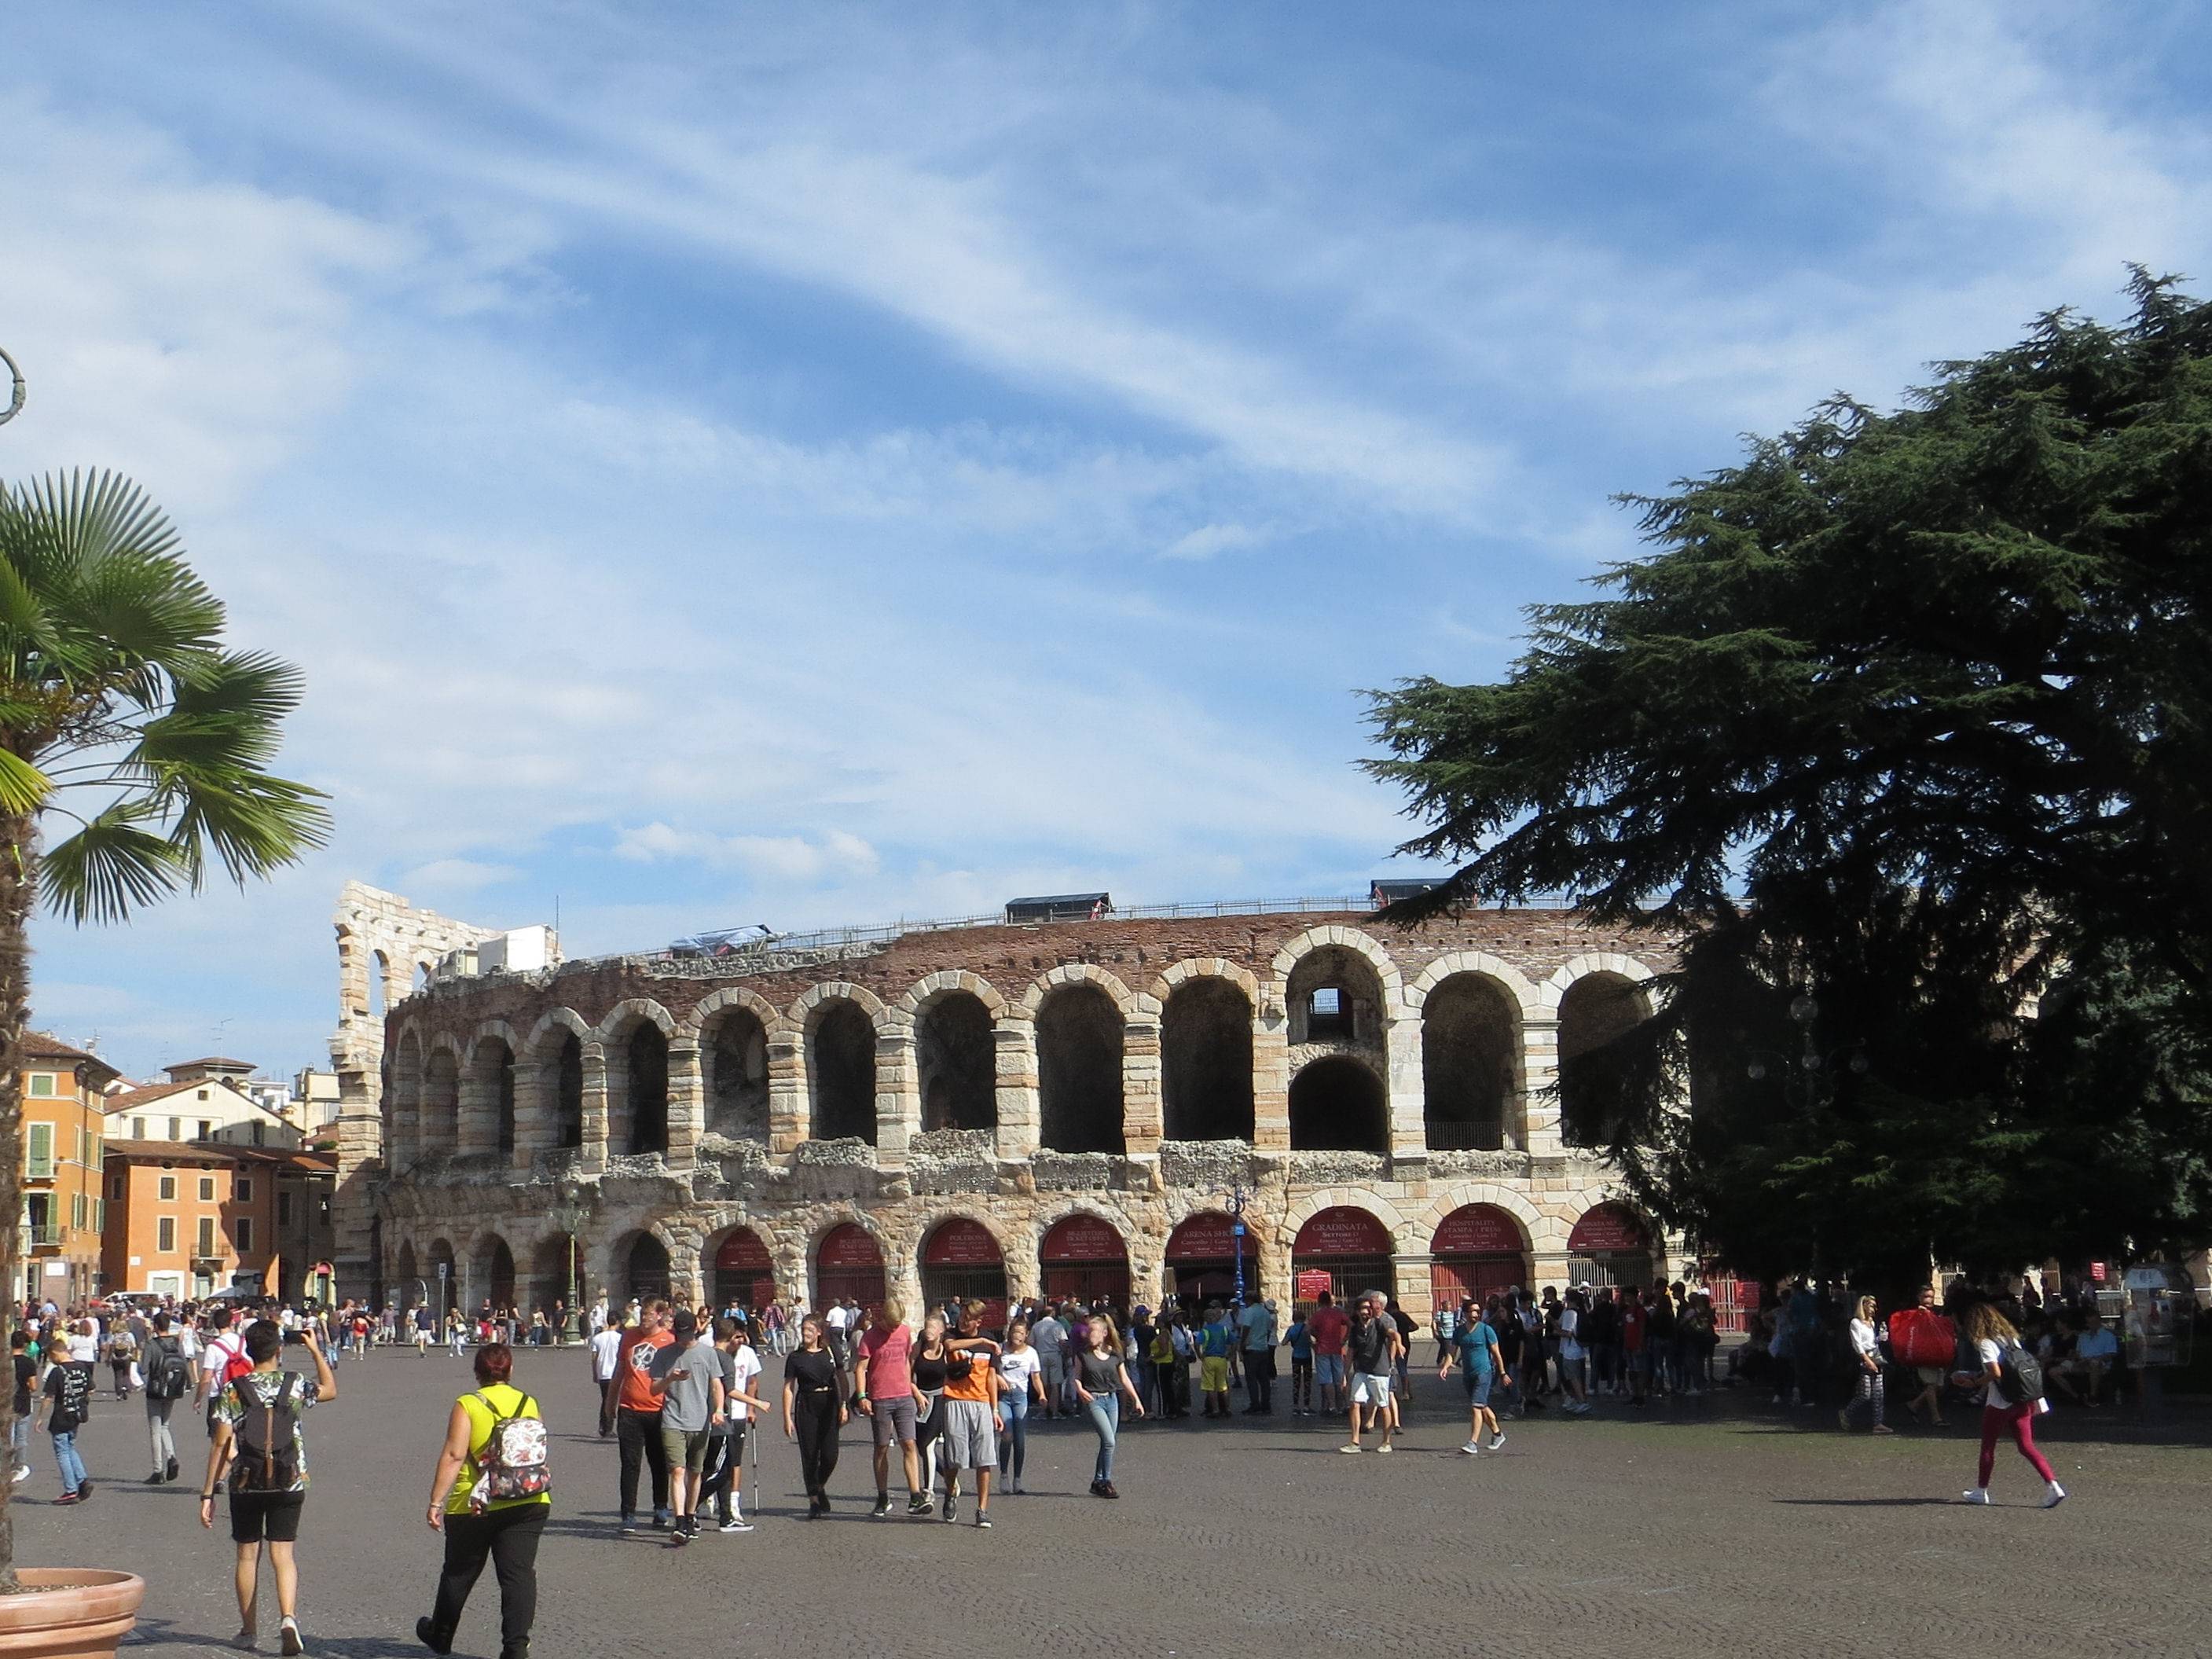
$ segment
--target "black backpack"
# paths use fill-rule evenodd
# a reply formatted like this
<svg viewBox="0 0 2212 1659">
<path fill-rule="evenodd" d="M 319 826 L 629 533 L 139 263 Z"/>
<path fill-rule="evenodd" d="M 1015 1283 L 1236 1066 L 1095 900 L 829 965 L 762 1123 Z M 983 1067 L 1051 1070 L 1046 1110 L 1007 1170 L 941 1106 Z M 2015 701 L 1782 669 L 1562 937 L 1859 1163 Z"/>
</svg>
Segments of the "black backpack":
<svg viewBox="0 0 2212 1659">
<path fill-rule="evenodd" d="M 298 1374 L 278 1372 L 281 1381 L 265 1403 L 240 1380 L 231 1385 L 244 1410 L 234 1432 L 230 1484 L 233 1492 L 280 1493 L 291 1492 L 300 1480 Z"/>
<path fill-rule="evenodd" d="M 147 1397 L 157 1401 L 181 1399 L 190 1388 L 190 1366 L 184 1356 L 180 1341 L 173 1336 L 155 1336 L 149 1340 L 145 1384 Z"/>
<path fill-rule="evenodd" d="M 1999 1383 L 2009 1404 L 2021 1405 L 2040 1398 L 2045 1391 L 2045 1379 L 2040 1361 L 2019 1341 L 2007 1341 L 2001 1349 Z"/>
</svg>

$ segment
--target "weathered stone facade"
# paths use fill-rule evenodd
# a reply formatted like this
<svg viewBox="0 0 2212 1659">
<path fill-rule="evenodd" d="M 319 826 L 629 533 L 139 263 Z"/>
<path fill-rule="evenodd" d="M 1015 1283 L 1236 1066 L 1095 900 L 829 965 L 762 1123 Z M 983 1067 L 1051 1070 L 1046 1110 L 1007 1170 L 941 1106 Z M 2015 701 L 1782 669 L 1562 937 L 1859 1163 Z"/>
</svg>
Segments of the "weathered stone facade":
<svg viewBox="0 0 2212 1659">
<path fill-rule="evenodd" d="M 530 974 L 439 979 L 390 1009 L 376 1156 L 357 1164 L 380 1224 L 380 1283 L 403 1298 L 447 1261 L 457 1293 L 544 1304 L 568 1293 L 569 1250 L 580 1249 L 586 1294 L 666 1284 L 681 1296 L 711 1296 L 717 1252 L 739 1227 L 756 1235 L 780 1295 L 822 1295 L 823 1236 L 847 1222 L 839 1255 L 873 1242 L 889 1291 L 915 1304 L 933 1235 L 953 1217 L 981 1224 L 1000 1252 L 1010 1294 L 1044 1288 L 1039 1241 L 1070 1215 L 1104 1221 L 1125 1246 L 1130 1295 L 1152 1303 L 1190 1267 L 1169 1265 L 1171 1233 L 1241 1190 L 1253 1276 L 1273 1295 L 1322 1248 L 1300 1230 L 1328 1211 L 1361 1212 L 1346 1237 L 1388 1238 L 1389 1269 L 1409 1304 L 1425 1307 L 1439 1227 L 1474 1205 L 1492 1253 L 1516 1244 L 1514 1280 L 1563 1280 L 1577 1224 L 1608 1200 L 1605 1164 L 1563 1138 L 1557 1063 L 1646 1008 L 1644 982 L 1668 965 L 1662 940 L 1593 928 L 1569 912 L 1483 911 L 1401 930 L 1345 913 L 1121 919 L 914 933 L 827 964 L 627 956 Z M 1662 1240 L 1644 1230 L 1644 1269 L 1667 1266 Z M 1593 1224 L 1575 1254 L 1605 1248 Z"/>
</svg>

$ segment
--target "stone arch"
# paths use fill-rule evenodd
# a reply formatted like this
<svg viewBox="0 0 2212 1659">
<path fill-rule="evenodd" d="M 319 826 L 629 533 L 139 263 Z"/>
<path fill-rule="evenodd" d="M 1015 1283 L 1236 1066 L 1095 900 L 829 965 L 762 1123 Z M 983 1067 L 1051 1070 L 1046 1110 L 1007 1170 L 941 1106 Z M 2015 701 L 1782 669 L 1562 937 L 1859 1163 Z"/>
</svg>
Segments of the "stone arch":
<svg viewBox="0 0 2212 1659">
<path fill-rule="evenodd" d="M 963 972 L 933 974 L 917 985 L 885 1018 L 910 1036 L 913 1072 L 923 1130 L 993 1130 L 997 1127 L 997 1024 L 1007 1011 L 1004 998 L 976 975 Z"/>
<path fill-rule="evenodd" d="M 809 1110 L 808 1135 L 814 1139 L 859 1139 L 872 1146 L 877 1140 L 877 1097 L 878 1086 L 876 1043 L 887 1012 L 879 999 L 864 988 L 844 981 L 827 981 L 812 987 L 792 1005 L 789 1022 L 800 1032 Z"/>
<path fill-rule="evenodd" d="M 1040 1145 L 1054 1152 L 1123 1153 L 1127 1151 L 1127 1035 L 1133 1000 L 1113 976 L 1096 972 L 1069 975 L 1034 989 L 1037 1000 L 1024 999 L 1033 1021 L 1039 1105 Z"/>
<path fill-rule="evenodd" d="M 585 1045 L 597 1040 L 592 1026 L 573 1010 L 562 1006 L 548 1011 L 537 1022 L 519 1053 L 528 1071 L 532 1110 L 519 1114 L 533 1149 L 550 1151 L 582 1147 L 584 1129 L 583 1077 Z"/>
<path fill-rule="evenodd" d="M 1539 1018 L 1546 1006 L 1541 988 L 1514 965 L 1491 953 L 1479 951 L 1459 951 L 1446 953 L 1427 965 L 1406 988 L 1405 1001 L 1408 1012 L 1419 1013 L 1431 993 L 1448 980 L 1461 975 L 1476 975 L 1494 981 L 1516 1002 L 1522 1019 Z"/>
<path fill-rule="evenodd" d="M 1419 1010 L 1425 1139 L 1430 1151 L 1499 1150 L 1526 1134 L 1519 1106 L 1525 1090 L 1527 1004 L 1511 984 L 1481 969 L 1464 968 L 1419 986 L 1408 1002 Z"/>
<path fill-rule="evenodd" d="M 964 992 L 979 1000 L 994 1021 L 1006 1017 L 1010 1011 L 1006 999 L 989 981 L 970 971 L 949 969 L 934 972 L 918 981 L 886 1011 L 894 1024 L 914 1024 L 932 1003 L 953 992 Z"/>
<path fill-rule="evenodd" d="M 389 1087 L 386 1091 L 385 1138 L 387 1167 L 395 1173 L 410 1168 L 420 1157 L 420 1103 L 423 1059 L 421 1038 L 411 1022 L 403 1024 L 393 1047 Z"/>
<path fill-rule="evenodd" d="M 709 994 L 678 1029 L 679 1038 L 688 1035 L 697 1041 L 707 1133 L 738 1139 L 766 1140 L 769 1134 L 769 1047 L 783 1028 L 783 1019 L 769 1001 L 745 987 L 727 987 Z"/>
<path fill-rule="evenodd" d="M 1253 1140 L 1255 1126 L 1254 1032 L 1261 1010 L 1260 987 L 1254 975 L 1232 963 L 1215 958 L 1187 960 L 1172 965 L 1155 981 L 1153 994 L 1160 1004 L 1160 1060 L 1164 1138 L 1171 1140 Z"/>
<path fill-rule="evenodd" d="M 420 1151 L 423 1157 L 450 1155 L 459 1146 L 461 1052 L 459 1042 L 449 1034 L 439 1033 L 429 1040 L 423 1055 L 418 1125 Z"/>
<path fill-rule="evenodd" d="M 583 1239 L 556 1229 L 542 1235 L 532 1246 L 530 1261 L 529 1306 L 551 1316 L 557 1305 L 574 1315 L 580 1304 L 589 1306 L 590 1281 Z"/>
<path fill-rule="evenodd" d="M 800 1266 L 802 1282 L 817 1315 L 830 1301 L 850 1295 L 866 1308 L 891 1296 L 903 1297 L 905 1280 L 892 1279 L 893 1267 L 902 1260 L 902 1253 L 875 1218 L 855 1205 L 846 1205 L 825 1217 L 806 1238 Z M 823 1247 L 829 1239 L 848 1227 L 854 1229 L 873 1246 L 873 1262 L 860 1264 L 833 1264 L 823 1261 Z M 919 1327 L 920 1313 L 909 1305 L 904 1310 L 911 1322 Z"/>
<path fill-rule="evenodd" d="M 664 1006 L 650 999 L 629 999 L 615 1005 L 598 1024 L 595 1034 L 604 1051 L 610 1154 L 635 1156 L 665 1155 L 669 1150 L 671 1121 L 670 1042 L 677 1024 Z"/>
<path fill-rule="evenodd" d="M 471 1276 L 469 1299 L 462 1304 L 465 1315 L 472 1315 L 483 1301 L 489 1300 L 496 1312 L 519 1305 L 517 1262 L 512 1248 L 502 1234 L 492 1228 L 477 1231 L 469 1243 Z"/>
<path fill-rule="evenodd" d="M 1034 1021 L 1046 1000 L 1055 991 L 1065 987 L 1085 985 L 1097 988 L 1109 998 L 1126 1022 L 1156 1017 L 1159 1010 L 1156 1000 L 1149 1006 L 1112 971 L 1086 962 L 1060 964 L 1037 977 L 1026 988 L 1016 1010 L 1020 1017 Z"/>
<path fill-rule="evenodd" d="M 1005 1307 L 1010 1297 L 1013 1257 L 1007 1247 L 1006 1223 L 984 1206 L 955 1200 L 930 1206 L 919 1216 L 908 1246 L 905 1267 L 915 1274 L 921 1289 L 923 1312 L 945 1300 L 976 1297 L 990 1305 L 982 1322 L 986 1331 L 1003 1325 Z M 997 1262 L 933 1266 L 926 1261 L 929 1245 L 940 1229 L 955 1221 L 967 1223 L 982 1230 L 996 1249 Z"/>
<path fill-rule="evenodd" d="M 675 1264 L 679 1246 L 662 1222 L 657 1218 L 620 1234 L 608 1247 L 606 1278 L 618 1301 L 626 1302 L 634 1297 L 650 1301 L 654 1297 L 669 1297 L 677 1287 Z"/>
<path fill-rule="evenodd" d="M 1607 952 L 1578 957 L 1554 975 L 1545 988 L 1556 991 L 1559 1127 L 1563 1142 L 1571 1146 L 1600 1147 L 1612 1144 L 1619 1130 L 1627 1075 L 1621 1042 L 1655 1012 L 1646 983 L 1654 977 L 1649 969 L 1626 956 Z"/>
<path fill-rule="evenodd" d="M 1291 1079 L 1288 1098 L 1291 1151 L 1352 1151 L 1388 1154 L 1391 1147 L 1386 1085 L 1376 1067 L 1357 1054 L 1325 1054 L 1305 1064 Z"/>
<path fill-rule="evenodd" d="M 1399 969 L 1385 948 L 1370 935 L 1357 928 L 1332 925 L 1306 930 L 1285 943 L 1276 953 L 1271 963 L 1270 988 L 1282 996 L 1287 1012 L 1290 981 L 1302 962 L 1316 952 L 1334 948 L 1364 959 L 1382 993 L 1376 1016 L 1384 1024 L 1405 1016 L 1405 989 Z"/>
<path fill-rule="evenodd" d="M 1598 951 L 1579 954 L 1565 963 L 1536 988 L 1541 1004 L 1556 1012 L 1566 991 L 1578 980 L 1599 974 L 1608 974 L 1646 988 L 1658 977 L 1655 970 L 1633 957 L 1617 951 Z M 1651 1000 L 1648 988 L 1644 993 L 1647 1003 Z"/>
<path fill-rule="evenodd" d="M 1453 1182 L 1433 1193 L 1425 1207 L 1413 1218 L 1412 1231 L 1407 1236 L 1412 1249 L 1425 1251 L 1437 1230 L 1450 1215 L 1469 1206 L 1485 1204 L 1510 1214 L 1521 1230 L 1523 1249 L 1532 1254 L 1564 1248 L 1568 1226 L 1536 1206 L 1526 1194 L 1506 1184 L 1489 1182 Z"/>
<path fill-rule="evenodd" d="M 780 1295 L 781 1282 L 775 1268 L 773 1226 L 757 1218 L 739 1214 L 702 1228 L 703 1236 L 699 1255 L 699 1273 L 708 1304 L 718 1310 L 733 1299 L 753 1310 Z M 722 1265 L 726 1255 L 730 1258 L 729 1266 Z"/>
<path fill-rule="evenodd" d="M 462 1143 L 465 1151 L 496 1153 L 510 1160 L 517 1149 L 519 1132 L 518 1090 L 520 1048 L 514 1030 L 504 1021 L 490 1020 L 480 1025 L 469 1043 L 464 1074 L 469 1086 L 465 1091 Z"/>
<path fill-rule="evenodd" d="M 1365 1188 L 1334 1187 L 1315 1190 L 1286 1209 L 1280 1227 L 1280 1237 L 1292 1244 L 1304 1224 L 1325 1210 L 1341 1208 L 1365 1211 L 1381 1223 L 1390 1235 L 1394 1253 L 1426 1250 L 1425 1235 L 1415 1242 L 1405 1212 L 1391 1200 Z"/>
<path fill-rule="evenodd" d="M 1297 956 L 1272 988 L 1284 1011 L 1285 1038 L 1293 1049 L 1311 1045 L 1339 1049 L 1353 1048 L 1380 1051 L 1402 1007 L 1402 995 L 1394 979 L 1387 981 L 1367 954 L 1352 945 L 1325 939 Z"/>
</svg>

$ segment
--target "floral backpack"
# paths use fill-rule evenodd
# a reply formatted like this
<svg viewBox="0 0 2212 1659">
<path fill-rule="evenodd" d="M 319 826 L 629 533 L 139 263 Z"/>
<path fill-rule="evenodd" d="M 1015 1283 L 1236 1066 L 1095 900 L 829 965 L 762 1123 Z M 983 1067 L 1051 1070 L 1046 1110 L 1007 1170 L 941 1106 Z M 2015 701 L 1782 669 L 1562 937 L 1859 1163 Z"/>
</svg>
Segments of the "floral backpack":
<svg viewBox="0 0 2212 1659">
<path fill-rule="evenodd" d="M 538 1497 L 550 1492 L 550 1480 L 548 1439 L 543 1420 L 529 1413 L 535 1404 L 530 1396 L 522 1395 L 514 1415 L 503 1415 L 480 1390 L 474 1397 L 492 1414 L 493 1423 L 484 1446 L 476 1454 L 477 1477 L 469 1499 L 471 1510 L 481 1513 L 492 1503 Z"/>
</svg>

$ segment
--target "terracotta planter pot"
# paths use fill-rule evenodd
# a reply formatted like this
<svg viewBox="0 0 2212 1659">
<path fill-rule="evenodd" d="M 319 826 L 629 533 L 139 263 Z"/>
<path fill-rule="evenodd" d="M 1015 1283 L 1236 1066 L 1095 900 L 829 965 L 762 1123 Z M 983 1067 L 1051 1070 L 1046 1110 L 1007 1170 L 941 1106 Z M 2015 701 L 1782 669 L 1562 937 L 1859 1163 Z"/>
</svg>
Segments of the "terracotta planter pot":
<svg viewBox="0 0 2212 1659">
<path fill-rule="evenodd" d="M 132 1629 L 146 1586 L 142 1577 L 110 1570 L 51 1568 L 17 1568 L 21 1594 L 0 1596 L 0 1659 L 112 1659 L 121 1639 Z"/>
</svg>

